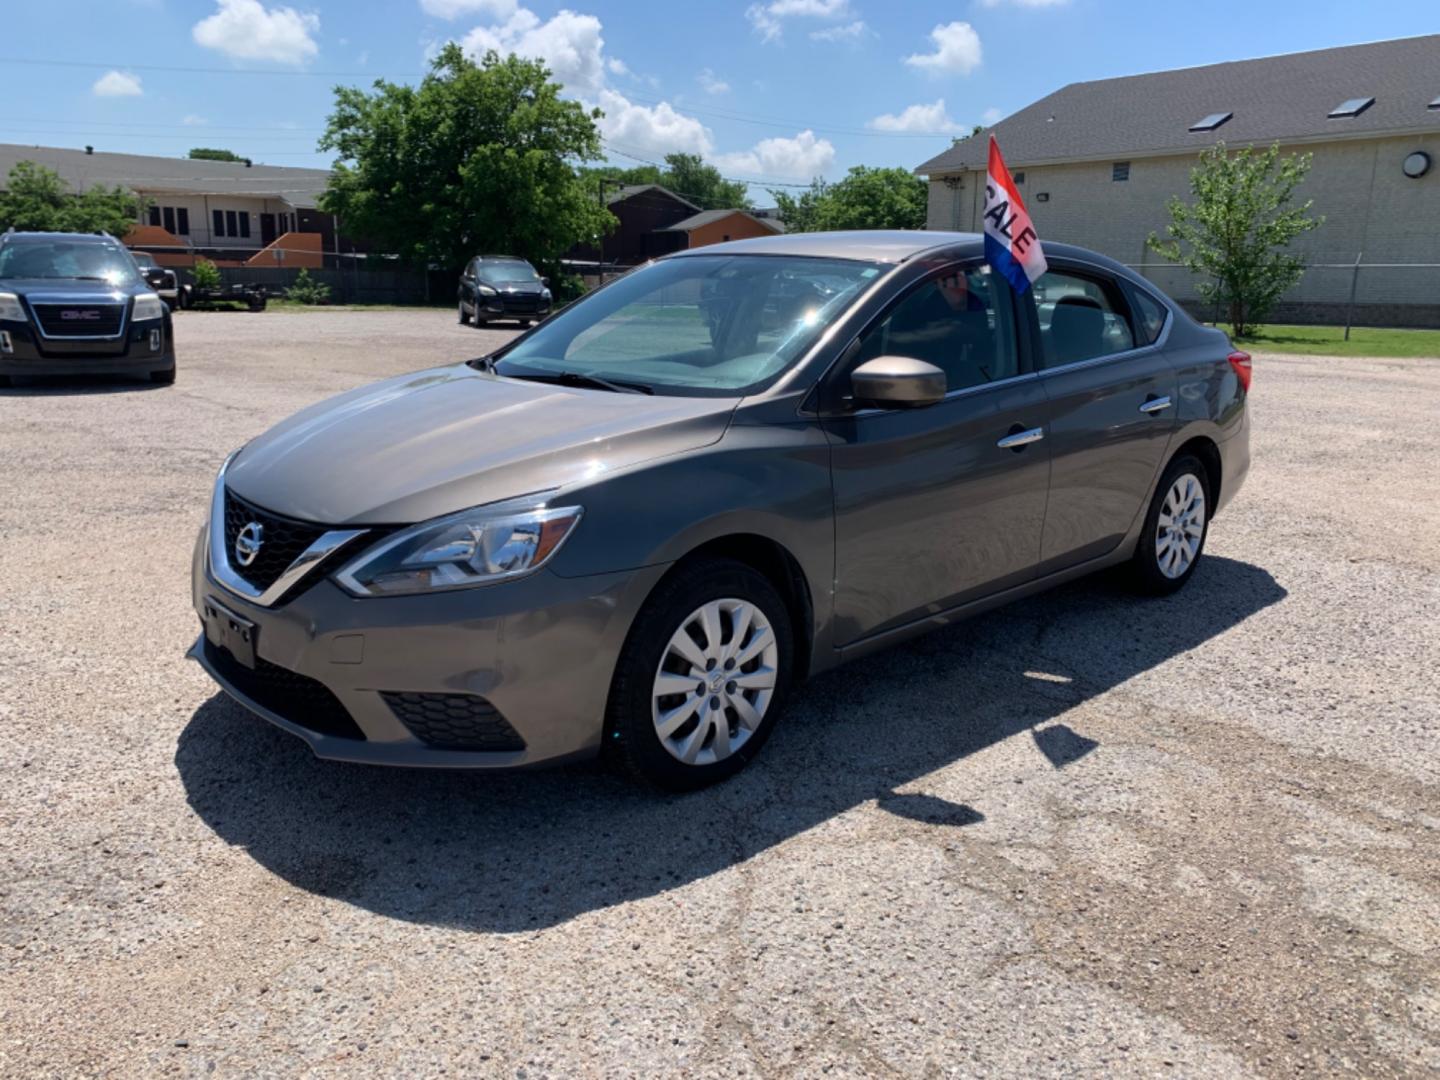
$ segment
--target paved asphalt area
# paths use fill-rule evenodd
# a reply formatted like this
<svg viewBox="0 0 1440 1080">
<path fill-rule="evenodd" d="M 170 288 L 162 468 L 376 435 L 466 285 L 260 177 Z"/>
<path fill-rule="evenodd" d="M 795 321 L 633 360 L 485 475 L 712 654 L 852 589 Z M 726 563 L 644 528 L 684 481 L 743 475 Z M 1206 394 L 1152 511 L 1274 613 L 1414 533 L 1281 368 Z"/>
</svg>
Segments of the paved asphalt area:
<svg viewBox="0 0 1440 1080">
<path fill-rule="evenodd" d="M 302 405 L 381 376 L 474 356 L 505 333 L 458 327 L 446 312 L 181 313 L 177 386 L 53 382 L 0 391 L 0 1075 L 254 1074 L 669 1075 L 1435 1075 L 1440 1056 L 1440 362 L 1260 357 L 1253 390 L 1256 464 L 1246 488 L 1214 527 L 1205 563 L 1181 596 L 1144 602 L 1103 579 L 1081 582 L 824 676 L 802 688 L 760 759 L 736 781 L 689 797 L 654 796 L 594 766 L 518 775 L 412 773 L 330 764 L 225 699 L 184 653 L 198 631 L 188 594 L 189 551 L 224 454 Z"/>
</svg>

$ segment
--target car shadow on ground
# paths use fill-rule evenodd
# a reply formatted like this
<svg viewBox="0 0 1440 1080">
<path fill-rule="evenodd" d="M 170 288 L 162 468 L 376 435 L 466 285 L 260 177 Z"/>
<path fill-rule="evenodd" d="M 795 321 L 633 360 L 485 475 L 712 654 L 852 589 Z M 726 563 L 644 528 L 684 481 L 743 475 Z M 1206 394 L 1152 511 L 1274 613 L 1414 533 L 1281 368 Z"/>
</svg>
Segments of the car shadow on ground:
<svg viewBox="0 0 1440 1080">
<path fill-rule="evenodd" d="M 159 384 L 137 376 L 125 375 L 77 375 L 31 376 L 11 376 L 14 381 L 9 385 L 0 387 L 0 397 L 11 396 L 38 396 L 91 395 L 167 389 L 166 384 Z"/>
<path fill-rule="evenodd" d="M 217 693 L 195 712 L 179 739 L 175 761 L 193 809 L 218 835 L 297 887 L 401 920 L 490 931 L 514 931 L 551 926 L 584 912 L 655 894 L 708 876 L 871 799 L 883 810 L 939 828 L 961 828 L 984 819 L 984 808 L 900 788 L 989 745 L 1028 731 L 1048 767 L 1059 769 L 1096 750 L 1098 743 L 1055 719 L 1090 698 L 1224 632 L 1287 595 L 1266 571 L 1249 564 L 1211 556 L 1180 595 L 1159 600 L 1136 598 L 1107 576 L 1082 581 L 946 629 L 822 676 L 800 687 L 764 752 L 739 776 L 712 789 L 682 796 L 649 793 L 598 766 L 504 774 L 394 770 L 317 761 L 304 746 Z"/>
</svg>

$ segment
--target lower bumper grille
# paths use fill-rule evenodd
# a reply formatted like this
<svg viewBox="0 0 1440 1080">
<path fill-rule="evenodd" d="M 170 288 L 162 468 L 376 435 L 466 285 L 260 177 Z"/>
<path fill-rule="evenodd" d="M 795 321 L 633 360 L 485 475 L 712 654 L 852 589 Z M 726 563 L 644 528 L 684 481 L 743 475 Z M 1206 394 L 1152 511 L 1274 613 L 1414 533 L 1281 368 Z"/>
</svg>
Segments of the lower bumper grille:
<svg viewBox="0 0 1440 1080">
<path fill-rule="evenodd" d="M 319 734 L 363 741 L 365 736 L 342 703 L 323 683 L 257 657 L 254 670 L 241 665 L 229 652 L 216 646 L 206 639 L 203 647 L 206 660 L 220 676 L 241 694 L 286 720 Z"/>
<path fill-rule="evenodd" d="M 518 751 L 525 749 L 526 743 L 499 712 L 482 697 L 466 694 L 387 692 L 381 695 L 393 712 L 418 739 L 435 748 L 480 751 Z"/>
</svg>

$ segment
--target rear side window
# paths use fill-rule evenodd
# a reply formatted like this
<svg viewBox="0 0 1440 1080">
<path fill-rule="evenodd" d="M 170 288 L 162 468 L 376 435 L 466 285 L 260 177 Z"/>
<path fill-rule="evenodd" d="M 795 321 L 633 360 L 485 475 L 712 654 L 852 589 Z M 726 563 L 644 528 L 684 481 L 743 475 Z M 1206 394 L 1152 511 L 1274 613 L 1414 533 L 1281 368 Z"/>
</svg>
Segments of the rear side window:
<svg viewBox="0 0 1440 1080">
<path fill-rule="evenodd" d="M 1050 368 L 1127 351 L 1136 347 L 1127 307 L 1117 284 L 1112 280 L 1052 270 L 1038 280 L 1034 291 L 1043 347 L 1043 368 Z"/>
<path fill-rule="evenodd" d="M 1154 343 L 1159 337 L 1163 329 L 1168 312 L 1164 305 L 1149 294 L 1138 289 L 1130 289 L 1130 295 L 1135 317 L 1134 321 L 1138 345 L 1146 345 Z"/>
<path fill-rule="evenodd" d="M 1012 377 L 1018 374 L 1018 359 L 1007 284 L 985 266 L 951 270 L 920 285 L 895 305 L 879 324 L 867 331 L 854 365 L 882 356 L 902 356 L 929 362 L 945 372 L 948 392 Z"/>
</svg>

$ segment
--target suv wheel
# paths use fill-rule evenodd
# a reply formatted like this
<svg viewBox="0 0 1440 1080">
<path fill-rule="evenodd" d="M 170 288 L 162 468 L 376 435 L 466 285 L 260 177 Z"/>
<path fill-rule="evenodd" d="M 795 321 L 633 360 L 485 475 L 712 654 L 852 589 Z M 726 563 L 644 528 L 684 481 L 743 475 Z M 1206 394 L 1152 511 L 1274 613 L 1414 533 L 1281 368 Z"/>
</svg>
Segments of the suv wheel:
<svg viewBox="0 0 1440 1080">
<path fill-rule="evenodd" d="M 1197 458 L 1187 454 L 1173 460 L 1163 475 L 1146 516 L 1132 564 L 1132 574 L 1141 591 L 1154 595 L 1167 595 L 1180 589 L 1193 574 L 1200 560 L 1208 530 L 1208 514 L 1212 503 L 1207 470 Z"/>
<path fill-rule="evenodd" d="M 457 306 L 458 308 L 458 321 L 461 325 L 465 325 L 469 323 L 469 317 L 466 313 L 463 301 L 459 301 Z"/>
<path fill-rule="evenodd" d="M 782 598 L 766 578 L 747 565 L 731 560 L 707 560 L 681 570 L 661 585 L 638 614 L 616 668 L 607 711 L 607 748 L 641 781 L 670 791 L 700 788 L 735 774 L 758 752 L 770 734 L 787 693 L 794 662 L 790 615 Z"/>
<path fill-rule="evenodd" d="M 150 372 L 149 379 L 153 384 L 167 385 L 174 384 L 176 377 L 176 368 L 172 366 L 171 368 L 164 370 Z"/>
</svg>

